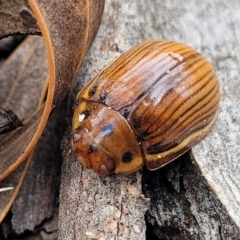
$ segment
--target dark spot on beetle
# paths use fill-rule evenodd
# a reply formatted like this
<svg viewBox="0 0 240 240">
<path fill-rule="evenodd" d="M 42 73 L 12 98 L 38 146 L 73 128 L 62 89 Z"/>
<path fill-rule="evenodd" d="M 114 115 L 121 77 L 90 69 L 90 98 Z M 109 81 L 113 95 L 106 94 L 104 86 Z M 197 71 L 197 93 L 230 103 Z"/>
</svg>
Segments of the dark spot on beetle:
<svg viewBox="0 0 240 240">
<path fill-rule="evenodd" d="M 88 153 L 90 153 L 98 151 L 98 147 L 95 143 L 91 143 L 88 150 Z"/>
<path fill-rule="evenodd" d="M 130 109 L 126 107 L 121 109 L 120 108 L 119 113 L 125 118 L 127 118 L 130 112 Z"/>
<path fill-rule="evenodd" d="M 100 100 L 101 102 L 105 102 L 106 98 L 107 98 L 108 94 L 105 90 L 102 90 L 100 96 Z"/>
<path fill-rule="evenodd" d="M 147 148 L 147 153 L 150 154 L 155 154 L 163 152 L 167 150 L 161 143 L 156 143 L 158 144 L 155 144 Z"/>
<path fill-rule="evenodd" d="M 139 129 L 141 127 L 141 123 L 139 119 L 138 118 L 134 118 L 132 119 L 133 123 L 133 127 L 136 129 Z"/>
<path fill-rule="evenodd" d="M 124 153 L 122 157 L 122 161 L 125 163 L 127 163 L 131 162 L 131 161 L 133 158 L 133 154 L 130 152 L 128 151 Z"/>
<path fill-rule="evenodd" d="M 89 97 L 91 97 L 96 93 L 97 85 L 94 85 L 90 88 L 89 93 Z"/>
<path fill-rule="evenodd" d="M 114 130 L 114 126 L 112 124 L 108 124 L 104 126 L 102 130 L 102 133 L 103 137 L 107 137 L 111 135 L 112 134 Z"/>
<path fill-rule="evenodd" d="M 161 142 L 159 143 L 154 144 L 151 146 L 147 148 L 147 153 L 150 154 L 155 154 L 167 151 L 168 150 L 169 150 L 174 147 L 177 146 L 177 143 L 173 141 L 167 144 L 162 144 Z"/>
<path fill-rule="evenodd" d="M 83 111 L 80 115 L 84 115 L 84 118 L 81 120 L 84 120 L 88 118 L 90 114 L 90 111 L 88 110 Z"/>
</svg>

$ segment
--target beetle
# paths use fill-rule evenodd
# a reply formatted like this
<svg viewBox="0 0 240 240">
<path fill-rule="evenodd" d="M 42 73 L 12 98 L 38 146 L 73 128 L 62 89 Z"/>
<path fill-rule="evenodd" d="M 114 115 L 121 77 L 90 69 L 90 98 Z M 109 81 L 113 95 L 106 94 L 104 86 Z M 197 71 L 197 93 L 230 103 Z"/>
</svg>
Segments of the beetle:
<svg viewBox="0 0 240 240">
<path fill-rule="evenodd" d="M 145 164 L 149 170 L 155 170 L 167 164 L 180 156 L 202 140 L 212 128 L 216 120 L 219 106 L 220 93 L 218 80 L 211 64 L 199 53 L 187 45 L 171 41 L 151 40 L 137 45 L 122 55 L 102 71 L 80 91 L 77 96 L 78 104 L 73 115 L 72 128 L 72 143 L 77 153 L 77 157 L 81 164 L 87 168 L 91 168 L 101 176 L 105 176 L 114 173 L 128 173 L 138 170 Z"/>
</svg>

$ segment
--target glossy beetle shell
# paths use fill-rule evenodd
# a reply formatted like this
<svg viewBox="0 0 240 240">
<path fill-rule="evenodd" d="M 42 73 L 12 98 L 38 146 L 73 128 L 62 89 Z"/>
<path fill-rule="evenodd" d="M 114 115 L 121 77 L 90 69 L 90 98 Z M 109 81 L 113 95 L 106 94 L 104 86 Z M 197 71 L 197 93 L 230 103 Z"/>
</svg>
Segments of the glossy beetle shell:
<svg viewBox="0 0 240 240">
<path fill-rule="evenodd" d="M 153 170 L 163 166 L 181 155 L 203 139 L 211 129 L 216 119 L 220 96 L 219 91 L 219 85 L 212 66 L 204 57 L 188 46 L 174 42 L 166 41 L 148 41 L 134 47 L 122 55 L 94 78 L 78 95 L 79 104 L 74 113 L 72 126 L 73 130 L 72 143 L 76 150 L 78 159 L 85 167 L 94 169 L 99 175 L 107 175 L 111 173 L 126 173 L 138 170 L 145 162 L 148 169 Z"/>
</svg>

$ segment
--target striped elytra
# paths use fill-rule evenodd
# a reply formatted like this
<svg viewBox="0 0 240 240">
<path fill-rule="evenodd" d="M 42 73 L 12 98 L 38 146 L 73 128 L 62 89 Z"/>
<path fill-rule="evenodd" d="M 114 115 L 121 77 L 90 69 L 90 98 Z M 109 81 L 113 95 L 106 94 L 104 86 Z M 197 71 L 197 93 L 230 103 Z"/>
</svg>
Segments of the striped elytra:
<svg viewBox="0 0 240 240">
<path fill-rule="evenodd" d="M 212 66 L 203 56 L 188 46 L 175 42 L 155 40 L 142 43 L 134 47 L 122 55 L 97 75 L 77 96 L 79 103 L 75 110 L 72 126 L 73 132 L 72 144 L 76 150 L 79 161 L 86 167 L 92 169 L 102 176 L 112 173 L 127 173 L 136 171 L 145 163 L 149 170 L 157 169 L 177 158 L 203 139 L 212 128 L 216 120 L 219 103 L 219 84 Z"/>
</svg>

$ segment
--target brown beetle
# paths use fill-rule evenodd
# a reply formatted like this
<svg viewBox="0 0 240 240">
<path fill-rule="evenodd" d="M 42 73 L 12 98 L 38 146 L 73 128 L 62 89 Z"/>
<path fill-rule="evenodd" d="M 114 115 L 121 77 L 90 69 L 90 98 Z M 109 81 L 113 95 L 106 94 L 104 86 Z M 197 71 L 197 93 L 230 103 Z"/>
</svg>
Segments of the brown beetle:
<svg viewBox="0 0 240 240">
<path fill-rule="evenodd" d="M 212 128 L 216 119 L 220 96 L 219 89 L 219 84 L 212 66 L 203 56 L 188 46 L 170 41 L 148 41 L 134 47 L 122 55 L 94 78 L 78 95 L 79 104 L 74 113 L 72 126 L 73 130 L 72 143 L 76 150 L 79 161 L 86 167 L 95 170 L 98 174 L 103 176 L 112 173 L 128 173 L 138 170 L 145 162 L 148 169 L 152 170 L 160 168 L 178 157 L 202 140 Z"/>
</svg>

